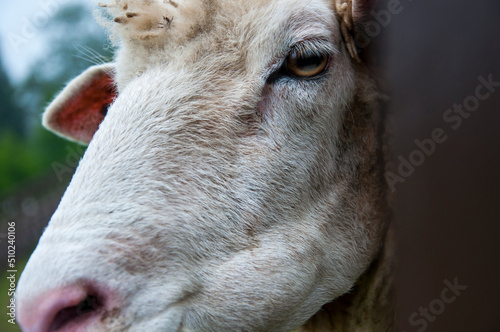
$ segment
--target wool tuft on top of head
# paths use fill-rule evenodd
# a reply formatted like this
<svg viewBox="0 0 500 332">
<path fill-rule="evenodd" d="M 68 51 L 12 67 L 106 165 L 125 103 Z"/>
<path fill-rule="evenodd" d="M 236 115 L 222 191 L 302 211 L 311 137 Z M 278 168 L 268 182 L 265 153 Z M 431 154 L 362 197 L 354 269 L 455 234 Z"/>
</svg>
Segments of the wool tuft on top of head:
<svg viewBox="0 0 500 332">
<path fill-rule="evenodd" d="M 106 19 L 105 16 L 101 16 L 101 23 L 108 27 L 113 33 L 113 38 L 119 38 L 125 43 L 136 43 L 146 45 L 153 45 L 160 46 L 166 43 L 175 43 L 180 44 L 188 40 L 194 29 L 198 29 L 205 24 L 207 10 L 203 7 L 207 6 L 205 2 L 201 0 L 175 1 L 173 0 L 164 1 L 160 0 L 116 0 L 102 3 L 98 6 L 106 8 L 110 18 Z"/>
</svg>

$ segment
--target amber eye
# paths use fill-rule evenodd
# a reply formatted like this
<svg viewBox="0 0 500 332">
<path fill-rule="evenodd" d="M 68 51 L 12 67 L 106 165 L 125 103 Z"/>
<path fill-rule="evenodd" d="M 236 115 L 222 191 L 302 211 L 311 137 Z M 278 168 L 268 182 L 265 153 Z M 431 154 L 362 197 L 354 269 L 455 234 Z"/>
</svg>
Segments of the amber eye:
<svg viewBox="0 0 500 332">
<path fill-rule="evenodd" d="M 317 75 L 323 72 L 327 66 L 328 60 L 328 55 L 312 54 L 305 54 L 297 51 L 293 51 L 286 59 L 286 68 L 288 72 L 292 75 L 300 77 L 309 78 Z"/>
</svg>

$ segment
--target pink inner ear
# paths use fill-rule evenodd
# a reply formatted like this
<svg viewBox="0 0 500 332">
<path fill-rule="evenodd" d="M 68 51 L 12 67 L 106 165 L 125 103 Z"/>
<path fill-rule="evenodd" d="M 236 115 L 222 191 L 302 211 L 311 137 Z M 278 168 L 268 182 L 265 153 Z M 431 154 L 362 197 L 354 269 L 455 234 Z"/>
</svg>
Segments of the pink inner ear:
<svg viewBox="0 0 500 332">
<path fill-rule="evenodd" d="M 104 72 L 101 72 L 96 75 L 84 86 L 80 87 L 78 92 L 63 105 L 51 123 L 53 127 L 62 134 L 78 141 L 89 143 L 106 115 L 108 108 L 113 102 L 117 95 L 112 78 Z"/>
</svg>

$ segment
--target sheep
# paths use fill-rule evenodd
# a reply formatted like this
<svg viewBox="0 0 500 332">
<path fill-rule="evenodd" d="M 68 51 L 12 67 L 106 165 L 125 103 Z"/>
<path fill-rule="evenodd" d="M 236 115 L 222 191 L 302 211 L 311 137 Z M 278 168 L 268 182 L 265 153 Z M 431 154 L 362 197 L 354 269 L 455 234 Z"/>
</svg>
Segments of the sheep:
<svg viewBox="0 0 500 332">
<path fill-rule="evenodd" d="M 63 137 L 89 145 L 71 182 L 20 279 L 16 295 L 19 322 L 24 331 L 366 331 L 387 331 L 392 329 L 392 235 L 384 176 L 382 91 L 366 52 L 357 52 L 355 31 L 365 23 L 372 4 L 361 0 L 117 0 L 102 4 L 110 18 L 103 22 L 119 49 L 113 63 L 93 66 L 69 83 L 46 110 L 43 120 L 45 126 Z"/>
</svg>

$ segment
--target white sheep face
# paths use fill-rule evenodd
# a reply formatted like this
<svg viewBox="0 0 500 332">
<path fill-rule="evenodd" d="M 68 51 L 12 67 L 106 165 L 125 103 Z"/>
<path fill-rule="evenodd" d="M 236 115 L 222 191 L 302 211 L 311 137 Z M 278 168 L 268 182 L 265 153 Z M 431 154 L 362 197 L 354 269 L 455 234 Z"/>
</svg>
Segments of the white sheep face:
<svg viewBox="0 0 500 332">
<path fill-rule="evenodd" d="M 49 325 L 69 328 L 75 324 L 91 331 L 288 331 L 301 325 L 324 305 L 350 290 L 377 253 L 384 225 L 379 188 L 381 179 L 376 156 L 379 146 L 376 137 L 378 119 L 367 105 L 376 99 L 375 88 L 345 48 L 333 4 L 326 0 L 221 1 L 146 1 L 120 1 L 108 10 L 116 18 L 114 32 L 121 46 L 115 65 L 93 68 L 58 98 L 79 94 L 86 81 L 107 69 L 115 67 L 118 95 L 95 134 L 82 125 L 84 133 L 93 138 L 60 204 L 21 277 L 18 290 L 19 319 L 27 331 L 43 331 Z M 309 78 L 291 74 L 286 67 L 292 53 L 328 59 L 324 69 Z M 61 322 L 60 310 L 77 305 L 89 294 L 97 302 L 83 323 L 74 317 Z M 65 290 L 74 301 L 62 308 L 45 310 L 57 290 Z M 48 125 L 58 110 L 58 103 L 45 118 Z M 351 119 L 355 119 L 357 128 L 345 129 Z M 62 134 L 86 141 L 69 130 Z"/>
</svg>

